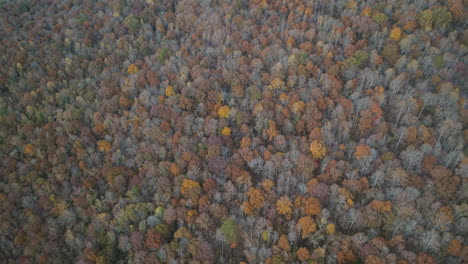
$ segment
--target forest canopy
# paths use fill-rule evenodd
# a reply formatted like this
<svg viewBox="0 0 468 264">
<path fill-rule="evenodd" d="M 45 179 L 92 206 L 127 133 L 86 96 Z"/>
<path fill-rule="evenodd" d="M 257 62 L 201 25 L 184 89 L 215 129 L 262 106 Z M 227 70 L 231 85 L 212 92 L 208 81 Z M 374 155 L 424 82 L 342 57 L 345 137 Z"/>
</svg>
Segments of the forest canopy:
<svg viewBox="0 0 468 264">
<path fill-rule="evenodd" d="M 228 263 L 389 264 L 468 263 L 468 156 L 467 57 L 468 38 L 466 0 L 321 0 L 45 0 L 0 1 L 0 263 L 191 263 Z"/>
</svg>

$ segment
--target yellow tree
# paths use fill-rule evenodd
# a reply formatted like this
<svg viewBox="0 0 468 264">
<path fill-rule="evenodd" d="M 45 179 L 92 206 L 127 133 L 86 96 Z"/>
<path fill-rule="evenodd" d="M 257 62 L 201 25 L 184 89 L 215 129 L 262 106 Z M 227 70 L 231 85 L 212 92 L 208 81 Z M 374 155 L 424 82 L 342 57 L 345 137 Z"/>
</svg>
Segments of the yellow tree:
<svg viewBox="0 0 468 264">
<path fill-rule="evenodd" d="M 230 110 L 229 106 L 223 106 L 218 109 L 218 114 L 220 118 L 227 118 L 229 116 Z"/>
<path fill-rule="evenodd" d="M 276 209 L 278 213 L 283 215 L 290 216 L 292 213 L 292 208 L 291 210 L 292 204 L 292 203 L 288 196 L 282 196 L 276 203 Z"/>
<path fill-rule="evenodd" d="M 327 150 L 324 144 L 321 142 L 317 140 L 314 140 L 310 145 L 310 150 L 314 159 L 321 159 L 326 155 L 327 151 Z"/>
</svg>

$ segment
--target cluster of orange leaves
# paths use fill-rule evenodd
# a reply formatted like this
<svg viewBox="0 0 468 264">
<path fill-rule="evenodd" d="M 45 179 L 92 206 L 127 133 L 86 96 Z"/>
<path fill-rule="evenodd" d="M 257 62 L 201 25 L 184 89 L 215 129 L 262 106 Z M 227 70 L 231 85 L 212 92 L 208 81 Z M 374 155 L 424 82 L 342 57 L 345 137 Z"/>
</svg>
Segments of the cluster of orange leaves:
<svg viewBox="0 0 468 264">
<path fill-rule="evenodd" d="M 170 171 L 173 176 L 176 176 L 180 174 L 180 169 L 177 165 L 176 163 L 171 163 L 170 167 Z"/>
<path fill-rule="evenodd" d="M 292 107 L 291 111 L 296 114 L 299 114 L 303 112 L 305 108 L 305 103 L 303 101 L 299 101 L 297 102 L 292 105 Z"/>
<path fill-rule="evenodd" d="M 339 251 L 337 255 L 337 263 L 340 264 L 353 263 L 357 261 L 357 257 L 353 252 L 352 250 L 349 250 L 345 251 Z"/>
<path fill-rule="evenodd" d="M 284 82 L 284 81 L 277 77 L 278 78 L 273 79 L 273 82 L 272 80 L 271 84 L 274 89 L 278 89 L 283 87 L 285 83 Z"/>
<path fill-rule="evenodd" d="M 109 142 L 105 140 L 101 140 L 97 142 L 99 151 L 103 151 L 106 152 L 110 151 L 111 147 L 111 146 L 110 142 Z"/>
<path fill-rule="evenodd" d="M 258 209 L 262 207 L 263 207 L 264 204 L 266 199 L 262 191 L 258 188 L 251 188 L 247 193 L 247 194 L 249 198 L 249 202 L 253 208 Z"/>
<path fill-rule="evenodd" d="M 384 264 L 385 262 L 381 257 L 374 255 L 371 255 L 367 256 L 364 263 L 367 264 Z"/>
<path fill-rule="evenodd" d="M 314 220 L 311 216 L 304 216 L 299 219 L 298 224 L 300 226 L 301 230 L 301 234 L 302 238 L 306 238 L 309 235 L 317 230 L 317 227 Z"/>
<path fill-rule="evenodd" d="M 305 214 L 314 216 L 320 213 L 322 208 L 320 202 L 317 198 L 313 197 L 305 197 L 299 196 L 295 201 L 295 206 L 298 208 L 302 208 Z"/>
<path fill-rule="evenodd" d="M 390 212 L 392 208 L 392 205 L 391 201 L 380 201 L 374 200 L 374 201 L 370 203 L 370 206 L 373 210 L 384 213 L 385 212 Z"/>
<path fill-rule="evenodd" d="M 278 242 L 278 244 L 279 248 L 280 248 L 285 251 L 290 251 L 291 248 L 290 245 L 288 238 L 285 234 L 282 234 L 279 239 Z"/>
<path fill-rule="evenodd" d="M 361 144 L 356 147 L 355 155 L 356 159 L 362 159 L 370 155 L 371 152 L 370 147 L 367 146 L 363 144 Z"/>
<path fill-rule="evenodd" d="M 463 248 L 463 244 L 461 240 L 457 239 L 452 239 L 447 247 L 447 253 L 453 256 L 458 257 L 463 256 L 467 256 L 468 254 L 468 246 L 464 246 Z"/>
<path fill-rule="evenodd" d="M 274 186 L 274 182 L 272 180 L 266 179 L 261 183 L 264 190 L 269 193 L 272 192 L 272 187 Z"/>
<path fill-rule="evenodd" d="M 310 257 L 310 253 L 308 249 L 304 247 L 302 247 L 298 249 L 296 253 L 299 260 L 301 261 L 305 261 L 309 259 Z"/>
<path fill-rule="evenodd" d="M 23 149 L 24 153 L 26 153 L 28 155 L 33 155 L 35 151 L 34 146 L 32 144 L 29 144 L 25 145 Z"/>
<path fill-rule="evenodd" d="M 276 123 L 274 121 L 270 120 L 268 121 L 269 123 L 269 128 L 267 130 L 268 137 L 270 141 L 274 138 L 273 137 L 277 136 L 278 135 L 278 131 L 276 127 Z"/>
</svg>

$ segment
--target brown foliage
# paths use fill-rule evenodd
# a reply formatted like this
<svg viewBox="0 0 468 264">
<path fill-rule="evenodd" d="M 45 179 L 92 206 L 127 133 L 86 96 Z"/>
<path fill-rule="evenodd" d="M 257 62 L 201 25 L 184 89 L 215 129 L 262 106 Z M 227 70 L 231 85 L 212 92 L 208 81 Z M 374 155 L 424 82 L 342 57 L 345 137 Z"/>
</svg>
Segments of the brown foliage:
<svg viewBox="0 0 468 264">
<path fill-rule="evenodd" d="M 430 174 L 433 180 L 439 195 L 445 199 L 451 199 L 456 193 L 458 188 L 457 185 L 457 181 L 455 177 L 452 177 L 452 171 L 440 165 L 435 167 L 435 168 L 431 170 Z"/>
<path fill-rule="evenodd" d="M 296 253 L 299 260 L 301 261 L 305 261 L 309 259 L 310 257 L 310 253 L 308 249 L 304 247 L 302 247 L 298 249 Z"/>
<path fill-rule="evenodd" d="M 256 209 L 263 207 L 265 200 L 264 194 L 263 193 L 260 189 L 256 188 L 251 188 L 247 193 L 247 194 L 249 197 L 249 201 L 251 206 Z"/>
<path fill-rule="evenodd" d="M 427 173 L 429 173 L 437 164 L 437 158 L 435 156 L 431 155 L 424 157 L 423 161 L 422 162 L 422 170 Z"/>
<path fill-rule="evenodd" d="M 268 139 L 271 141 L 273 138 L 274 137 L 278 135 L 278 131 L 276 127 L 276 123 L 274 121 L 270 120 L 268 121 L 269 125 L 269 128 L 267 130 Z"/>
<path fill-rule="evenodd" d="M 367 256 L 364 263 L 367 264 L 385 264 L 384 258 L 383 260 L 381 257 L 373 255 L 369 255 L 371 256 Z"/>
<path fill-rule="evenodd" d="M 279 239 L 278 241 L 278 245 L 282 250 L 286 251 L 290 251 L 291 248 L 290 245 L 287 235 L 283 234 L 282 234 Z"/>
<path fill-rule="evenodd" d="M 462 251 L 462 243 L 460 240 L 456 239 L 452 239 L 447 247 L 447 253 L 453 256 L 455 256 L 457 257 L 461 255 Z"/>
<path fill-rule="evenodd" d="M 161 235 L 158 233 L 153 229 L 152 229 L 148 231 L 147 236 L 145 242 L 145 248 L 150 249 L 156 249 L 160 247 L 162 242 L 161 239 Z"/>
<path fill-rule="evenodd" d="M 337 255 L 337 260 L 338 264 L 342 264 L 353 263 L 357 261 L 357 257 L 353 252 L 352 250 L 348 250 L 346 251 L 339 251 Z"/>
<path fill-rule="evenodd" d="M 433 264 L 435 263 L 432 257 L 432 256 L 429 255 L 425 253 L 420 253 L 417 258 L 417 260 L 416 258 L 417 264 Z"/>
</svg>

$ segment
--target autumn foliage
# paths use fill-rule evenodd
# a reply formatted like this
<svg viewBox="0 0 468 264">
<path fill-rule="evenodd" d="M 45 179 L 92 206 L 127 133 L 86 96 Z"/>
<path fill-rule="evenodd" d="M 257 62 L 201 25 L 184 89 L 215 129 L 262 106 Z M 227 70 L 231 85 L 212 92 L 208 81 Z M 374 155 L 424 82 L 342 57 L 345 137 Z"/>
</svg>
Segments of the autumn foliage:
<svg viewBox="0 0 468 264">
<path fill-rule="evenodd" d="M 324 144 L 321 142 L 317 140 L 315 140 L 310 144 L 309 149 L 311 151 L 313 159 L 321 159 L 326 155 L 327 151 L 327 150 Z"/>
<path fill-rule="evenodd" d="M 276 209 L 279 214 L 286 215 L 290 215 L 292 212 L 292 203 L 288 196 L 283 196 L 279 199 L 277 200 L 276 205 Z"/>
<path fill-rule="evenodd" d="M 392 203 L 389 201 L 374 201 L 370 203 L 370 207 L 374 210 L 378 212 L 383 212 L 381 213 L 390 212 L 392 208 Z"/>
<path fill-rule="evenodd" d="M 363 144 L 361 144 L 356 147 L 355 154 L 356 159 L 362 159 L 369 156 L 370 154 L 370 148 L 367 146 Z"/>
<path fill-rule="evenodd" d="M 305 238 L 310 234 L 316 231 L 317 229 L 316 225 L 312 217 L 310 216 L 306 216 L 299 219 L 298 224 L 300 226 L 301 230 L 301 234 L 302 238 Z"/>
<path fill-rule="evenodd" d="M 395 264 L 468 263 L 467 226 L 468 117 L 466 84 L 468 39 L 466 0 L 428 1 L 360 1 L 178 0 L 112 1 L 0 0 L 0 222 L 0 263 L 182 263 L 199 264 L 228 263 L 315 263 L 390 263 Z"/>
</svg>

